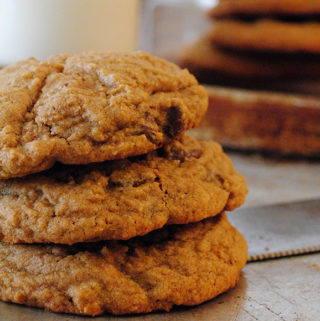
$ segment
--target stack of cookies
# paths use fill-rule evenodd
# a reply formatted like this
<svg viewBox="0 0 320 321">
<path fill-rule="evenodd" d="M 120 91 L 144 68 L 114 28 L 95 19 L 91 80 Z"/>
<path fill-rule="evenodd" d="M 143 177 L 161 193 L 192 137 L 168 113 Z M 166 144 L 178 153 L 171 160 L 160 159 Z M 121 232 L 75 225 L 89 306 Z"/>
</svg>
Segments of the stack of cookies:
<svg viewBox="0 0 320 321">
<path fill-rule="evenodd" d="M 58 55 L 42 62 L 31 58 L 5 68 L 0 72 L 0 144 L 0 239 L 0 300 L 45 308 L 53 311 L 92 315 L 108 312 L 116 314 L 138 313 L 171 309 L 173 305 L 195 305 L 210 299 L 234 286 L 247 259 L 247 245 L 241 234 L 230 225 L 224 212 L 242 205 L 247 191 L 244 178 L 235 171 L 230 161 L 217 143 L 198 141 L 185 135 L 185 131 L 198 125 L 207 108 L 207 92 L 188 71 L 142 52 L 128 53 L 90 53 L 79 55 Z"/>
<path fill-rule="evenodd" d="M 212 21 L 211 30 L 194 44 L 187 48 L 182 58 L 184 64 L 188 65 L 189 69 L 193 70 L 201 81 L 209 83 L 221 83 L 243 87 L 264 88 L 289 90 L 293 88 L 305 92 L 305 87 L 291 84 L 293 79 L 297 79 L 320 76 L 320 24 L 317 18 L 320 14 L 320 3 L 316 1 L 286 0 L 220 0 L 217 4 L 208 14 Z M 270 81 L 276 83 L 270 85 Z"/>
<path fill-rule="evenodd" d="M 319 101 L 320 89 L 320 1 L 282 0 L 220 0 L 209 13 L 212 23 L 210 32 L 185 50 L 181 58 L 181 64 L 191 70 L 204 83 L 236 88 L 238 89 L 212 88 L 210 96 L 210 112 L 213 116 L 208 118 L 204 125 L 213 128 L 213 137 L 227 146 L 313 156 L 320 155 L 319 127 L 320 115 Z"/>
</svg>

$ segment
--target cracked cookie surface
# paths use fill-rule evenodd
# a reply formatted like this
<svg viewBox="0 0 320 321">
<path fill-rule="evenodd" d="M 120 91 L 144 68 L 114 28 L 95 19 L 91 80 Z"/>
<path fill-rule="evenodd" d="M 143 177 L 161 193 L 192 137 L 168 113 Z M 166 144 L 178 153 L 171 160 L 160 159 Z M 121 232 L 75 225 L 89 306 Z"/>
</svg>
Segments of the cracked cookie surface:
<svg viewBox="0 0 320 321">
<path fill-rule="evenodd" d="M 51 57 L 48 61 L 41 62 L 31 58 L 2 69 L 0 75 L 0 178 L 4 179 L 23 176 L 50 168 L 57 161 L 69 164 L 82 164 L 124 158 L 149 152 L 180 136 L 182 132 L 197 125 L 206 111 L 207 105 L 207 95 L 205 90 L 189 72 L 173 64 L 143 52 L 123 53 L 93 53 L 78 55 L 60 55 Z"/>
<path fill-rule="evenodd" d="M 127 241 L 112 241 L 97 243 L 79 244 L 75 246 L 42 245 L 14 245 L 0 244 L 0 296 L 2 300 L 39 307 L 58 312 L 67 312 L 80 314 L 97 315 L 107 311 L 116 314 L 141 313 L 156 310 L 170 310 L 173 305 L 196 305 L 212 298 L 234 286 L 239 278 L 239 274 L 247 259 L 247 245 L 241 234 L 229 224 L 225 213 L 216 217 L 192 224 L 177 226 L 173 225 L 138 238 Z"/>
<path fill-rule="evenodd" d="M 200 142 L 186 136 L 179 141 L 175 141 L 163 148 L 141 156 L 128 159 L 79 166 L 58 164 L 50 170 L 22 178 L 0 181 L 0 240 L 11 243 L 51 243 L 71 244 L 79 242 L 113 239 L 125 239 L 144 234 L 168 224 L 184 224 L 198 221 L 218 214 L 224 210 L 232 210 L 243 203 L 247 190 L 244 178 L 235 171 L 229 158 L 223 152 L 220 145 L 214 142 Z"/>
</svg>

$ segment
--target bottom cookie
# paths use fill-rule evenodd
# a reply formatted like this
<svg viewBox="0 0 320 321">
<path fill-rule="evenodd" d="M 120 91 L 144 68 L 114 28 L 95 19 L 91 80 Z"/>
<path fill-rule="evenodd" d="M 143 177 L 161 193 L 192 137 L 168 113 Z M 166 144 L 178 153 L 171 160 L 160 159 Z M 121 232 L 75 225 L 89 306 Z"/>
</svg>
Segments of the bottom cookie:
<svg viewBox="0 0 320 321">
<path fill-rule="evenodd" d="M 158 310 L 170 310 L 173 305 L 196 305 L 212 298 L 234 286 L 239 278 L 239 274 L 247 259 L 247 244 L 241 234 L 229 224 L 225 213 L 198 223 L 179 226 L 170 226 L 153 232 L 143 237 L 139 237 L 126 241 L 109 241 L 97 243 L 79 244 L 74 246 L 42 245 L 16 245 L 0 244 L 0 300 L 46 308 L 53 311 L 92 315 L 96 315 L 106 312 L 117 314 L 142 313 Z"/>
</svg>

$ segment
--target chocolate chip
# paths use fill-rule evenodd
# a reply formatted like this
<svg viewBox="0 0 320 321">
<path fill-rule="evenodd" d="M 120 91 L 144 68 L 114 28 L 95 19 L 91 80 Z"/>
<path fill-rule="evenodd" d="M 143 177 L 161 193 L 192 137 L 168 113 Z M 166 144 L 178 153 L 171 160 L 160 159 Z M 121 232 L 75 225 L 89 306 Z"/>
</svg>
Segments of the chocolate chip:
<svg viewBox="0 0 320 321">
<path fill-rule="evenodd" d="M 198 149 L 195 149 L 190 151 L 186 151 L 182 149 L 178 148 L 174 148 L 176 149 L 172 149 L 171 152 L 170 158 L 179 160 L 182 162 L 189 158 L 195 158 L 199 159 L 201 157 L 202 153 L 202 151 Z"/>
<path fill-rule="evenodd" d="M 171 106 L 173 107 L 170 107 L 167 113 L 167 124 L 164 128 L 164 132 L 169 138 L 173 138 L 180 134 L 182 132 L 183 128 L 182 113 L 179 107 L 175 106 Z"/>
<path fill-rule="evenodd" d="M 153 132 L 149 131 L 148 133 L 148 131 L 144 133 L 148 140 L 152 143 L 157 146 L 160 146 L 161 144 L 161 142 L 160 141 L 156 139 L 156 136 Z"/>
<path fill-rule="evenodd" d="M 124 187 L 124 184 L 122 182 L 118 181 L 114 181 L 110 178 L 108 182 L 108 188 L 111 188 Z"/>
<path fill-rule="evenodd" d="M 222 184 L 223 184 L 225 180 L 220 174 L 216 173 L 215 176 L 218 181 Z"/>
<path fill-rule="evenodd" d="M 136 133 L 137 136 L 144 135 L 145 135 L 148 140 L 153 144 L 160 147 L 161 143 L 157 138 L 157 133 L 153 130 L 150 128 L 146 126 L 142 126 Z"/>
<path fill-rule="evenodd" d="M 145 180 L 136 181 L 133 183 L 133 187 L 137 187 L 142 185 L 148 182 L 150 182 L 153 180 L 151 179 L 143 179 Z"/>
<path fill-rule="evenodd" d="M 153 182 L 153 178 L 152 177 L 137 179 L 125 179 L 119 180 L 115 179 L 111 176 L 109 179 L 108 186 L 108 188 L 127 187 L 138 187 L 149 182 Z"/>
</svg>

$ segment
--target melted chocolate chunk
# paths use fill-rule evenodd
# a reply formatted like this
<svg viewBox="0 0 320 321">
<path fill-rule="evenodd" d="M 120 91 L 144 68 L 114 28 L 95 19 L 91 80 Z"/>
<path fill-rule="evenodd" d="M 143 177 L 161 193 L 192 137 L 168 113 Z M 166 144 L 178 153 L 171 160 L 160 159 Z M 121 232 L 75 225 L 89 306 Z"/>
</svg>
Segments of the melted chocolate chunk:
<svg viewBox="0 0 320 321">
<path fill-rule="evenodd" d="M 176 159 L 180 161 L 180 162 L 184 162 L 186 159 L 191 158 L 195 158 L 199 159 L 201 157 L 202 153 L 203 152 L 199 149 L 196 149 L 188 151 L 178 148 L 176 148 L 171 150 L 170 157 L 172 159 Z"/>
<path fill-rule="evenodd" d="M 173 138 L 177 136 L 181 133 L 183 129 L 183 125 L 182 114 L 180 108 L 176 106 L 171 106 L 173 107 L 170 107 L 167 113 L 167 124 L 164 128 L 164 132 L 169 138 Z"/>
</svg>

